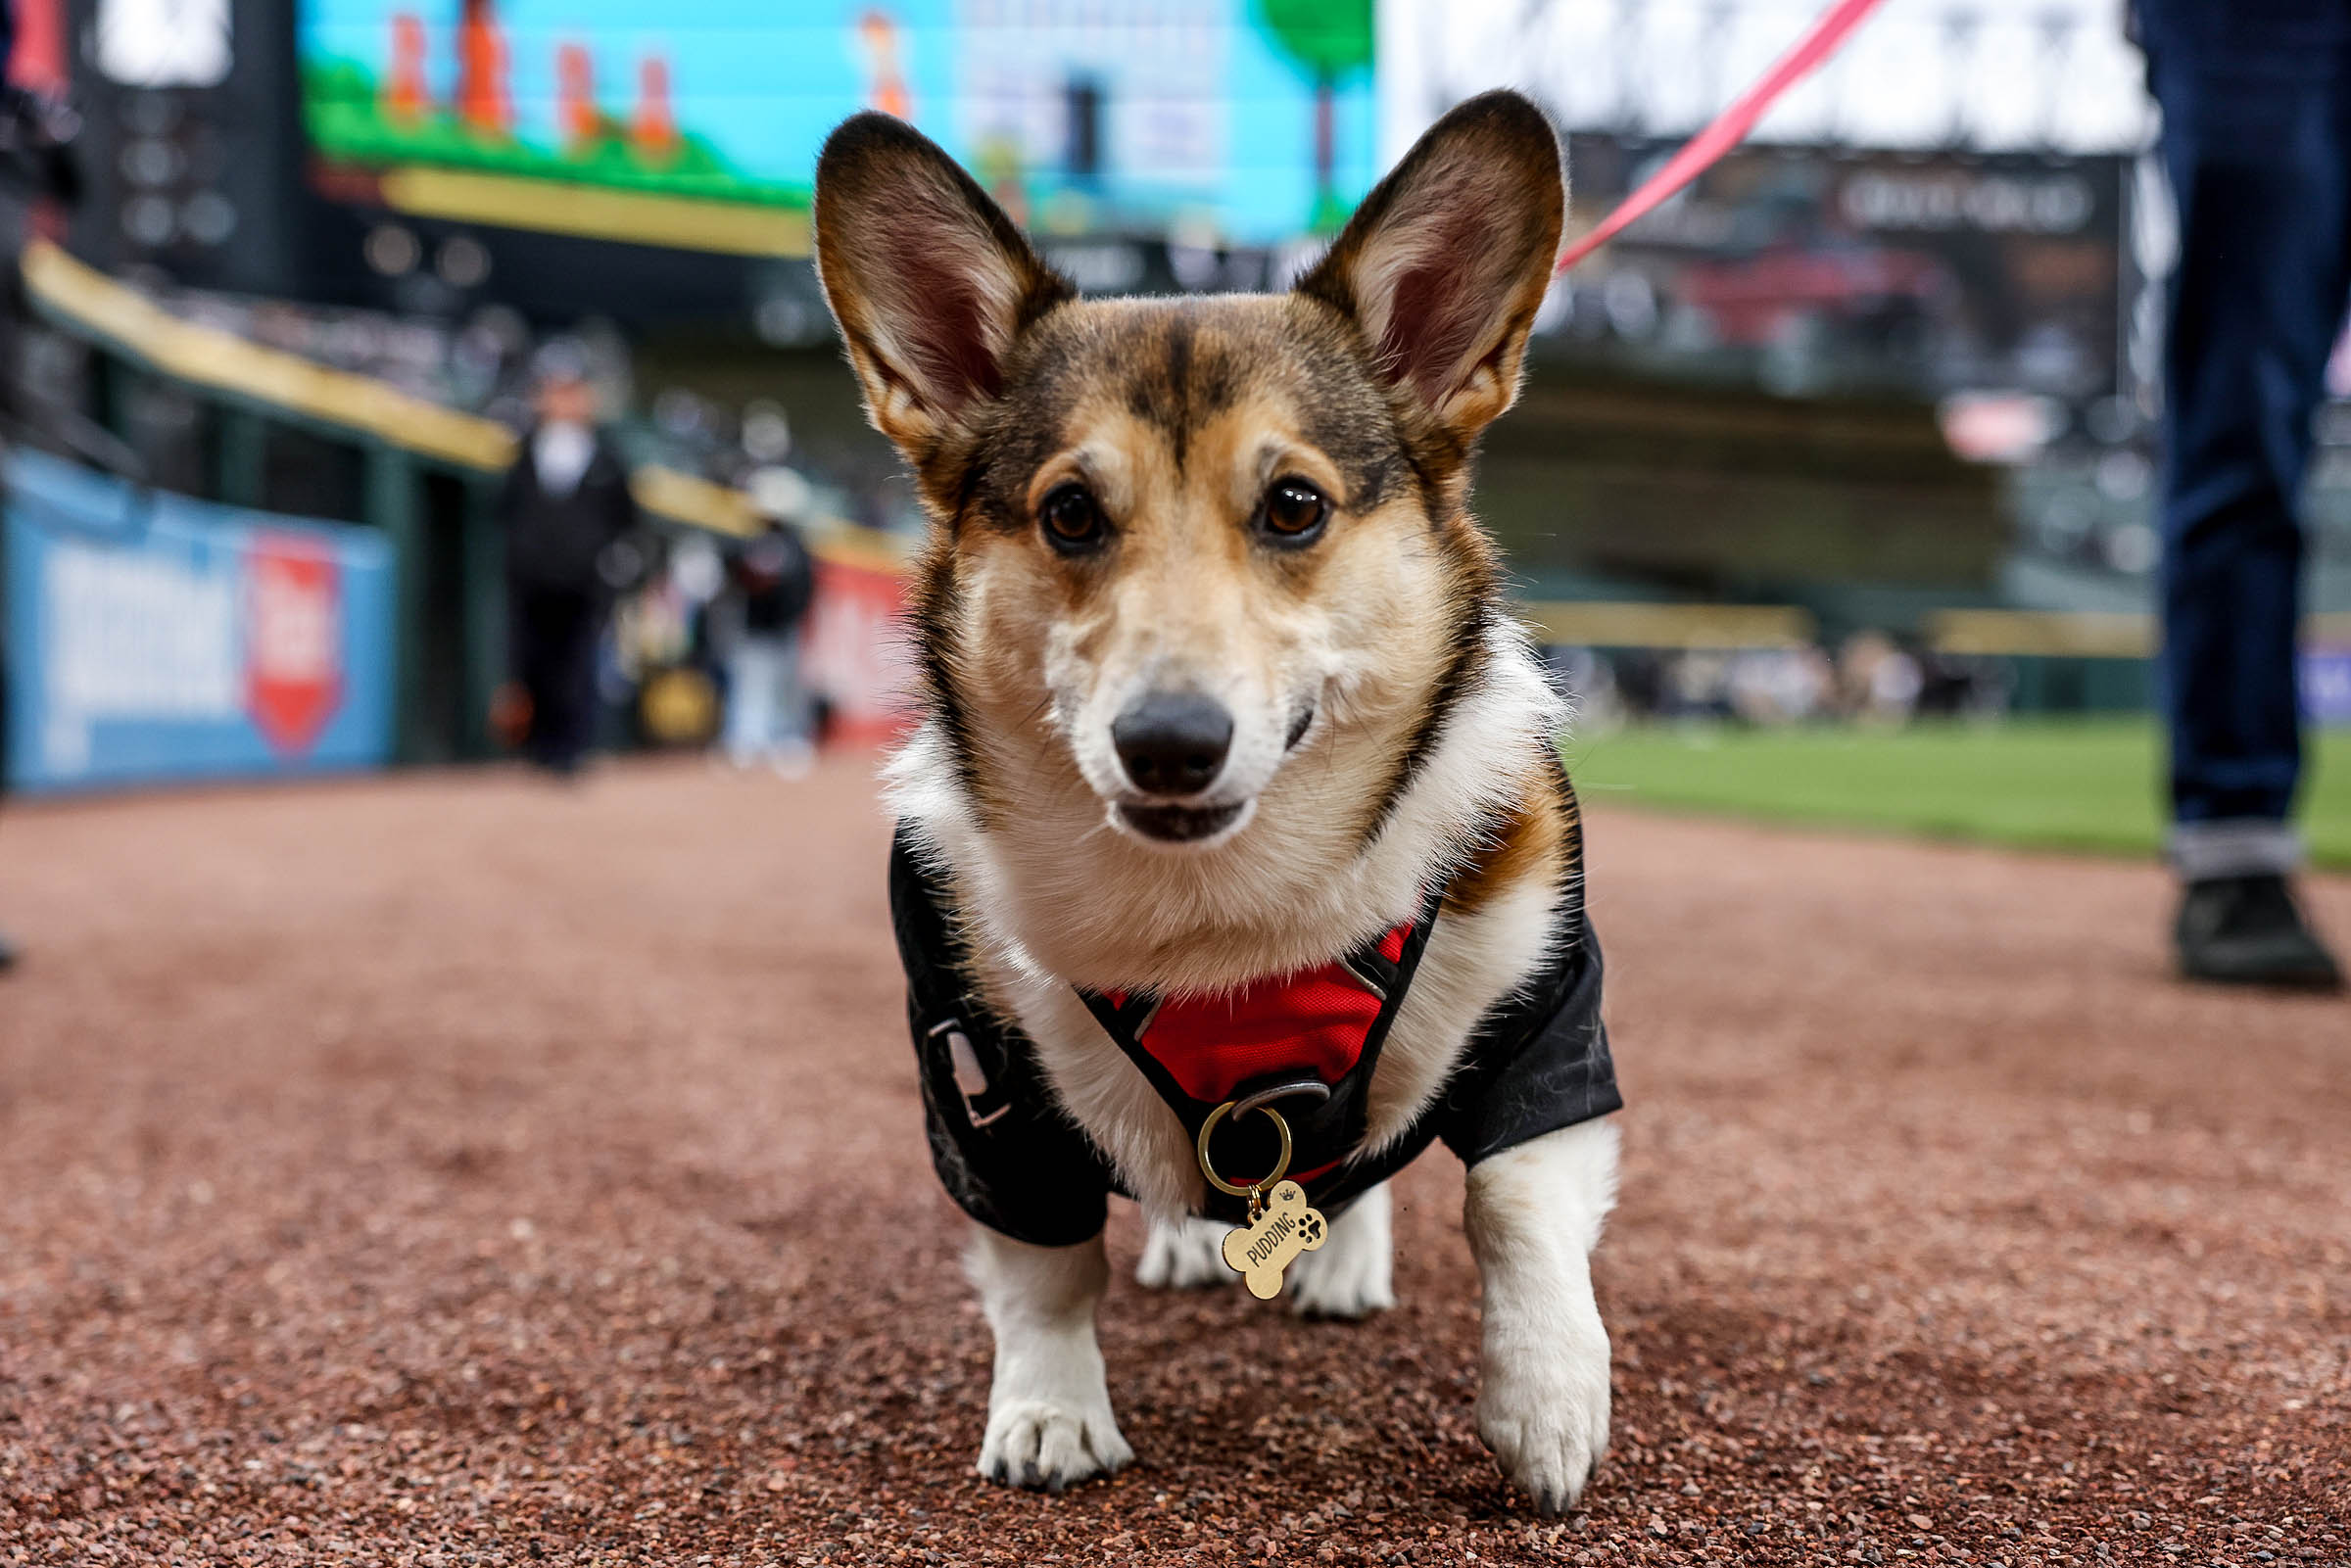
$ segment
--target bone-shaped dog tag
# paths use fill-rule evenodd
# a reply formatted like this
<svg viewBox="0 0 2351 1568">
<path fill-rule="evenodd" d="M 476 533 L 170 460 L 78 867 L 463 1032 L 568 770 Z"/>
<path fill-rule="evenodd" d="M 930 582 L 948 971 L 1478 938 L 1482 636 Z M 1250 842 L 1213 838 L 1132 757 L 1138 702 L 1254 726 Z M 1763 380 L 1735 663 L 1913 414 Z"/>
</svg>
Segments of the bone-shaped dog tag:
<svg viewBox="0 0 2351 1568">
<path fill-rule="evenodd" d="M 1321 1213 L 1310 1206 L 1299 1183 L 1283 1180 L 1272 1187 L 1264 1210 L 1252 1224 L 1231 1230 L 1223 1241 L 1223 1256 L 1230 1267 L 1243 1275 L 1246 1288 L 1259 1300 L 1271 1300 L 1280 1294 L 1285 1268 L 1302 1252 L 1319 1250 L 1327 1238 L 1327 1225 Z"/>
</svg>

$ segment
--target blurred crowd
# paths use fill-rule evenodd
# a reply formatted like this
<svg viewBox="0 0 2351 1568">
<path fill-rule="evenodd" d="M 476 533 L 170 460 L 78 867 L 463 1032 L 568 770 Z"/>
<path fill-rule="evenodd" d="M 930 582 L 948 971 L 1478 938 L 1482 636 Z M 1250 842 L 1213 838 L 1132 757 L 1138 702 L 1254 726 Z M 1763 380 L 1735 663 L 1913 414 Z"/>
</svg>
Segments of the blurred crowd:
<svg viewBox="0 0 2351 1568">
<path fill-rule="evenodd" d="M 2009 709 L 2012 677 L 2005 661 L 1953 656 L 1910 646 L 1878 630 L 1860 630 L 1846 638 L 1834 650 L 1815 643 L 1761 648 L 1674 650 L 1552 648 L 1551 662 L 1564 689 L 1574 694 L 1578 726 L 1597 728 L 1648 720 L 1713 720 L 1764 727 L 1842 722 L 1895 728 L 1920 717 L 1996 717 Z"/>
<path fill-rule="evenodd" d="M 181 286 L 160 277 L 141 280 L 147 294 L 171 314 L 329 367 L 370 377 L 441 405 L 524 430 L 539 417 L 541 373 L 551 355 L 575 365 L 619 451 L 633 466 L 651 463 L 746 491 L 761 471 L 786 465 L 809 487 L 800 502 L 809 516 L 841 519 L 886 533 L 919 532 L 920 514 L 895 468 L 839 441 L 798 441 L 783 400 L 755 395 L 733 402 L 648 373 L 627 336 L 611 321 L 585 317 L 553 333 L 536 328 L 513 307 L 488 303 L 455 317 L 408 316 L 374 309 L 243 296 Z M 157 482 L 197 494 L 206 487 L 197 399 L 161 384 L 142 388 L 138 406 L 128 411 Z M 42 376 L 69 385 L 84 379 L 86 367 L 71 362 L 75 346 L 45 335 Z"/>
</svg>

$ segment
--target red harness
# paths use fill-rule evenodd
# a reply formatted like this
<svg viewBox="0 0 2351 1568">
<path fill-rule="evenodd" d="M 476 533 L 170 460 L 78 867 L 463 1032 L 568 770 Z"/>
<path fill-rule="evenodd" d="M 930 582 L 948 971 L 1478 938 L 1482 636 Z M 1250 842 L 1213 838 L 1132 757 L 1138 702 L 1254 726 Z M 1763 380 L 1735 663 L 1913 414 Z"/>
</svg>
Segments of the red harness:
<svg viewBox="0 0 2351 1568">
<path fill-rule="evenodd" d="M 1232 991 L 1159 1003 L 1131 1027 L 1134 1040 L 1191 1098 L 1214 1105 L 1232 1099 L 1239 1085 L 1275 1074 L 1310 1075 L 1332 1087 L 1356 1068 L 1386 1000 L 1386 987 L 1342 959 L 1310 969 L 1260 977 Z M 1399 964 L 1415 924 L 1409 921 L 1388 931 L 1370 946 L 1389 965 Z M 1110 993 L 1113 1007 L 1126 1008 L 1126 993 Z"/>
<path fill-rule="evenodd" d="M 1308 1183 L 1333 1169 L 1359 1145 L 1367 1121 L 1368 1081 L 1437 911 L 1430 897 L 1415 920 L 1399 925 L 1336 960 L 1307 969 L 1260 977 L 1228 992 L 1169 1000 L 1124 992 L 1080 993 L 1113 1041 L 1132 1060 L 1195 1137 L 1217 1107 L 1258 1096 L 1285 1102 L 1283 1116 L 1296 1132 L 1294 1179 Z M 1219 1130 L 1219 1167 L 1234 1173 L 1271 1170 L 1276 1159 L 1269 1126 L 1260 1117 Z"/>
</svg>

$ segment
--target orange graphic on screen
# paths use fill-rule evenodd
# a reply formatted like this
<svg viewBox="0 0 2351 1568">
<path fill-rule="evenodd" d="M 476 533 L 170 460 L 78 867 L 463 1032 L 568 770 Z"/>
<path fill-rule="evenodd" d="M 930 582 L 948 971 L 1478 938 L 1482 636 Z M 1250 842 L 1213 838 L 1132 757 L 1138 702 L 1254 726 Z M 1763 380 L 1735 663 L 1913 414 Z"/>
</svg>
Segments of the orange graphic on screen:
<svg viewBox="0 0 2351 1568">
<path fill-rule="evenodd" d="M 631 126 L 631 139 L 637 150 L 654 164 L 673 162 L 683 145 L 671 98 L 669 67 L 664 57 L 650 55 L 641 62 L 639 102 Z"/>
<path fill-rule="evenodd" d="M 427 60 L 427 38 L 422 21 L 413 14 L 400 13 L 392 17 L 392 42 L 390 70 L 382 93 L 384 113 L 391 119 L 412 125 L 424 120 L 430 107 L 426 77 Z"/>
<path fill-rule="evenodd" d="M 490 0 L 463 0 L 459 31 L 459 77 L 456 108 L 461 121 L 470 128 L 503 136 L 512 132 L 513 112 L 506 76 L 507 55 L 504 40 L 496 21 Z"/>
<path fill-rule="evenodd" d="M 868 62 L 869 85 L 865 100 L 867 107 L 911 121 L 914 110 L 901 60 L 902 29 L 897 22 L 878 8 L 865 11 L 857 24 L 857 32 Z"/>
<path fill-rule="evenodd" d="M 557 50 L 558 121 L 566 143 L 575 153 L 599 141 L 603 126 L 595 100 L 593 58 L 582 43 L 564 43 Z"/>
</svg>

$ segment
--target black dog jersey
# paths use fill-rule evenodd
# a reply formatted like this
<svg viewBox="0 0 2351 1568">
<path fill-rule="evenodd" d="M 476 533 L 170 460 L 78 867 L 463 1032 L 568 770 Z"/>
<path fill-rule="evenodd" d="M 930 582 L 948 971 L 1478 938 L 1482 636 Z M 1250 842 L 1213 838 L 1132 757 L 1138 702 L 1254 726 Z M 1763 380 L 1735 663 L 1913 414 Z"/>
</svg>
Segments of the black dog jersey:
<svg viewBox="0 0 2351 1568">
<path fill-rule="evenodd" d="M 1544 972 L 1497 1004 L 1479 1022 L 1456 1074 L 1405 1133 L 1368 1158 L 1350 1159 L 1365 1135 L 1370 1077 L 1438 915 L 1440 895 L 1430 894 L 1417 917 L 1330 964 L 1207 997 L 1165 1001 L 1139 994 L 1080 994 L 1109 1038 L 1131 1059 L 1194 1138 L 1218 1107 L 1254 1100 L 1278 1107 L 1295 1140 L 1288 1175 L 1326 1215 L 1398 1171 L 1440 1137 L 1468 1164 L 1546 1133 L 1621 1108 L 1601 1012 L 1602 957 L 1579 905 Z M 1016 1239 L 1045 1246 L 1081 1243 L 1103 1227 L 1109 1193 L 1124 1192 L 1113 1165 L 1063 1109 L 1024 1033 L 989 1013 L 950 927 L 939 891 L 900 828 L 890 861 L 890 898 L 935 1166 L 949 1194 L 976 1220 Z M 1223 1179 L 1242 1185 L 1271 1172 L 1279 1151 L 1270 1117 L 1228 1115 L 1211 1137 L 1211 1159 Z M 1240 1223 L 1247 1201 L 1210 1189 L 1206 1213 Z"/>
</svg>

